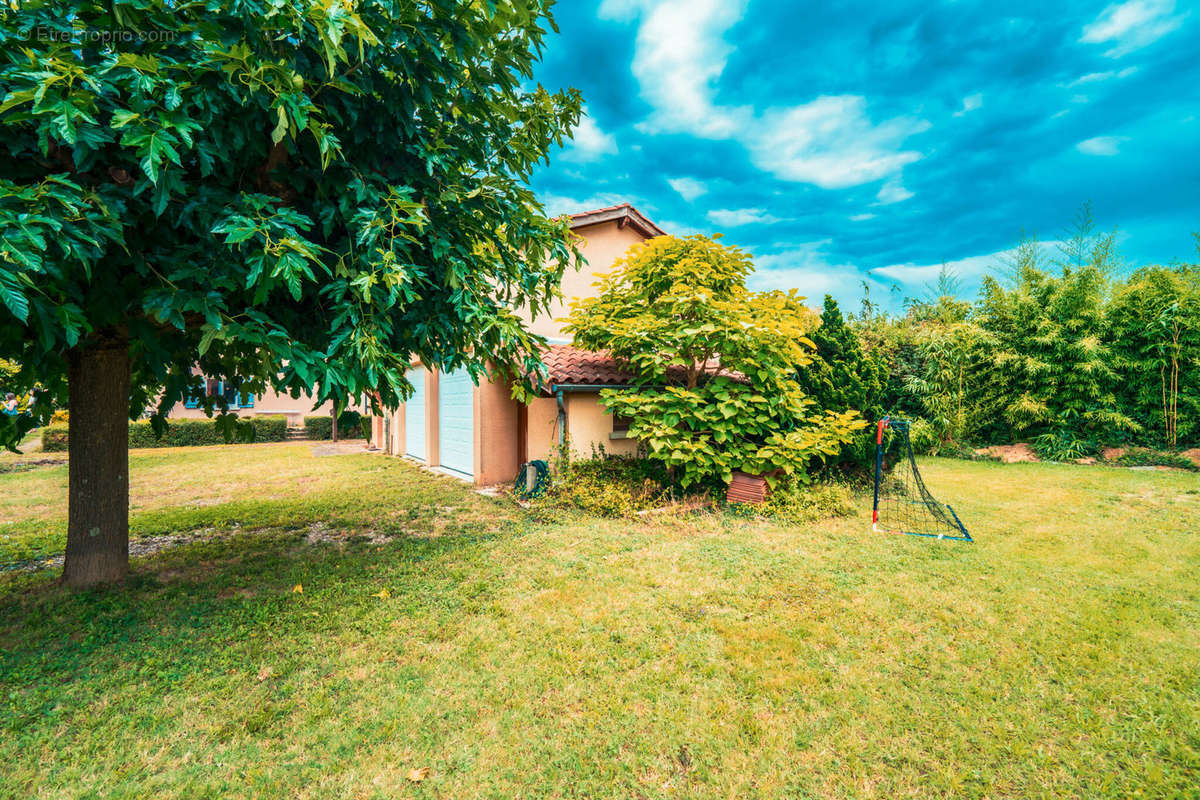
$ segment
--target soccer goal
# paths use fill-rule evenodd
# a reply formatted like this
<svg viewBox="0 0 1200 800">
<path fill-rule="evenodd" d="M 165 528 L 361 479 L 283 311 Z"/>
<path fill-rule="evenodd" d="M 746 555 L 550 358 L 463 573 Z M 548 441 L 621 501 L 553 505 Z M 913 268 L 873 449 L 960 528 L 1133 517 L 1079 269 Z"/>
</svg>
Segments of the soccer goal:
<svg viewBox="0 0 1200 800">
<path fill-rule="evenodd" d="M 874 491 L 873 530 L 911 535 L 972 542 L 972 538 L 951 507 L 936 500 L 928 490 L 917 467 L 909 437 L 909 421 L 887 417 L 878 422 Z"/>
</svg>

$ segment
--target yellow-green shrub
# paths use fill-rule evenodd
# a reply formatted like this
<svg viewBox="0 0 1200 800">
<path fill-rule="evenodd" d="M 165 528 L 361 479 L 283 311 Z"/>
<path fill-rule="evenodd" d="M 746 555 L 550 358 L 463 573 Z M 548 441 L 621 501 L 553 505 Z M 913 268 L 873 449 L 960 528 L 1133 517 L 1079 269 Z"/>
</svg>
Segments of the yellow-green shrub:
<svg viewBox="0 0 1200 800">
<path fill-rule="evenodd" d="M 612 352 L 636 377 L 636 388 L 602 390 L 600 398 L 610 411 L 630 419 L 629 435 L 644 445 L 648 457 L 669 470 L 674 482 L 683 487 L 712 486 L 730 481 L 734 470 L 765 475 L 772 484 L 789 479 L 807 481 L 812 464 L 836 457 L 866 424 L 857 409 L 821 409 L 806 395 L 795 374 L 812 366 L 815 344 L 806 336 L 820 324 L 795 291 L 750 292 L 745 281 L 753 266 L 748 253 L 704 236 L 677 237 L 663 236 L 633 246 L 602 283 L 599 295 L 573 302 L 567 328 L 579 347 Z"/>
<path fill-rule="evenodd" d="M 849 516 L 856 510 L 853 493 L 846 485 L 830 482 L 819 482 L 804 486 L 796 486 L 782 489 L 771 494 L 763 508 L 766 515 L 779 518 L 791 522 L 809 522 L 825 518 Z"/>
<path fill-rule="evenodd" d="M 593 515 L 608 517 L 624 517 L 661 505 L 668 495 L 657 476 L 657 467 L 641 459 L 598 458 L 589 460 L 562 463 L 552 476 L 549 488 L 538 502 L 542 504 L 577 509 Z"/>
</svg>

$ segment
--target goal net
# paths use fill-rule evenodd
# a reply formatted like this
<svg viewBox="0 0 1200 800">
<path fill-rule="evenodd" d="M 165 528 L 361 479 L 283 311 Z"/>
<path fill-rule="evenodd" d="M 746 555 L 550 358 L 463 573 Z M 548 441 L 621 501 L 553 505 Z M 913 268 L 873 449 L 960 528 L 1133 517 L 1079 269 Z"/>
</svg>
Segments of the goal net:
<svg viewBox="0 0 1200 800">
<path fill-rule="evenodd" d="M 877 425 L 877 446 L 874 491 L 873 530 L 944 539 L 974 541 L 951 507 L 936 500 L 926 487 L 916 463 L 909 438 L 909 421 L 885 417 Z"/>
</svg>

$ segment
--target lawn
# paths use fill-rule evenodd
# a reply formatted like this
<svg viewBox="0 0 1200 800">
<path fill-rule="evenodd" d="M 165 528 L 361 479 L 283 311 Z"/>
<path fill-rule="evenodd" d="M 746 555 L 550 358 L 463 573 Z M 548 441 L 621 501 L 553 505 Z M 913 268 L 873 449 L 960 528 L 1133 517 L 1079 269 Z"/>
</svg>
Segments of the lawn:
<svg viewBox="0 0 1200 800">
<path fill-rule="evenodd" d="M 869 533 L 865 515 L 797 527 L 709 512 L 616 521 L 517 508 L 391 458 L 367 454 L 314 458 L 304 444 L 137 451 L 131 472 L 135 537 L 203 530 L 206 538 L 134 562 L 134 575 L 121 591 L 72 595 L 53 584 L 54 570 L 8 570 L 0 584 L 0 797 L 595 798 L 1197 797 L 1200 779 L 1200 477 L 1187 473 L 1036 464 L 1007 465 L 930 459 L 922 464 L 928 484 L 954 506 L 977 539 L 975 545 Z M 7 456 L 0 467 L 0 562 L 43 557 L 62 547 L 66 466 L 15 469 Z"/>
</svg>

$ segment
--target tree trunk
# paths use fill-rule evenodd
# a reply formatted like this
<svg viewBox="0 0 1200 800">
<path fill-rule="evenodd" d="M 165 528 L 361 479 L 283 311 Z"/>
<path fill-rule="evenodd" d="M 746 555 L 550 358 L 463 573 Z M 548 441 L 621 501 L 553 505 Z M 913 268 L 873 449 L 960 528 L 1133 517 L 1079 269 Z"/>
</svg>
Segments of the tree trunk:
<svg viewBox="0 0 1200 800">
<path fill-rule="evenodd" d="M 68 434 L 69 460 L 68 533 L 63 580 L 74 589 L 122 580 L 128 574 L 128 443 L 130 392 L 130 362 L 127 341 L 122 337 L 111 337 L 85 347 L 77 347 L 68 354 L 69 429 Z"/>
</svg>

